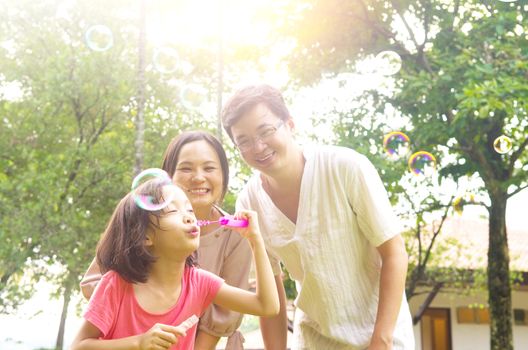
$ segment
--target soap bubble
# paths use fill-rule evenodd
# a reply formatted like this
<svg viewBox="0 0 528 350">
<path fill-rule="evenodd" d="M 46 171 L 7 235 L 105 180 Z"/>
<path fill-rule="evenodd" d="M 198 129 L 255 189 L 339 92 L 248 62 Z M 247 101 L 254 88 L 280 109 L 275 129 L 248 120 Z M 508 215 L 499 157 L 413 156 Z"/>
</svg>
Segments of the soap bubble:
<svg viewBox="0 0 528 350">
<path fill-rule="evenodd" d="M 411 155 L 409 159 L 408 164 L 409 169 L 413 174 L 418 175 L 429 176 L 433 174 L 436 168 L 436 159 L 431 153 L 424 151 L 418 151 Z"/>
<path fill-rule="evenodd" d="M 391 159 L 395 160 L 407 155 L 410 149 L 410 141 L 409 137 L 405 134 L 396 130 L 385 135 L 383 141 L 383 147 L 385 151 Z"/>
<path fill-rule="evenodd" d="M 493 145 L 495 151 L 500 154 L 504 154 L 509 152 L 512 148 L 513 142 L 512 144 L 512 140 L 508 137 L 504 135 L 501 135 L 494 140 Z"/>
<path fill-rule="evenodd" d="M 375 59 L 377 67 L 377 71 L 381 74 L 387 76 L 393 75 L 399 72 L 402 66 L 402 62 L 401 58 L 397 52 L 391 51 L 382 51 L 377 55 Z"/>
<path fill-rule="evenodd" d="M 137 192 L 139 187 L 146 182 L 152 180 L 156 181 L 160 186 L 173 185 L 172 181 L 168 174 L 164 170 L 157 168 L 150 168 L 139 173 L 134 179 L 132 183 L 132 187 L 133 197 L 136 205 L 145 210 L 150 211 L 155 211 L 163 209 L 171 203 L 174 197 L 175 192 L 171 191 L 168 198 L 161 197 L 157 198 L 151 195 Z"/>
<path fill-rule="evenodd" d="M 89 27 L 85 33 L 85 38 L 86 44 L 90 49 L 94 51 L 101 52 L 105 51 L 111 48 L 114 42 L 113 35 L 112 31 L 107 26 L 103 25 L 94 25 Z"/>
</svg>

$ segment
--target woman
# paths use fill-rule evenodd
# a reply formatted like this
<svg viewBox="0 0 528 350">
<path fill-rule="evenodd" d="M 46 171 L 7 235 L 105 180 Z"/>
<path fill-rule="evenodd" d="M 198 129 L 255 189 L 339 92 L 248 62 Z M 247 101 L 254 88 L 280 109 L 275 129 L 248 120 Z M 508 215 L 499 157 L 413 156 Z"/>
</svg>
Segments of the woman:
<svg viewBox="0 0 528 350">
<path fill-rule="evenodd" d="M 198 220 L 216 221 L 226 213 L 219 207 L 227 190 L 229 175 L 229 168 L 225 152 L 220 142 L 211 134 L 201 131 L 187 131 L 174 138 L 168 146 L 163 157 L 162 167 L 172 178 L 173 182 L 185 190 Z M 252 258 L 250 246 L 238 233 L 216 223 L 201 227 L 200 246 L 194 255 L 200 267 L 221 277 L 230 285 L 248 290 L 248 278 Z M 229 336 L 226 349 L 238 350 L 243 349 L 243 337 L 237 330 L 244 315 L 226 310 L 216 305 L 211 305 L 200 319 L 195 346 L 196 350 L 214 350 L 221 336 Z M 84 297 L 89 298 L 101 276 L 99 268 L 94 259 L 80 284 Z"/>
</svg>

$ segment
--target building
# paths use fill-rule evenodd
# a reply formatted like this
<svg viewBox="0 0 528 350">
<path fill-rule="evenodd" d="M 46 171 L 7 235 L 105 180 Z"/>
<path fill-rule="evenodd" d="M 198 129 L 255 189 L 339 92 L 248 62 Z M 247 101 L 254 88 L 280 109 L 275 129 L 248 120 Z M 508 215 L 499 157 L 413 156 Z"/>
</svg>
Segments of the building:
<svg viewBox="0 0 528 350">
<path fill-rule="evenodd" d="M 485 350 L 490 348 L 489 312 L 487 305 L 487 290 L 469 292 L 448 287 L 441 289 L 425 311 L 419 323 L 414 326 L 417 350 Z M 438 238 L 444 241 L 451 238 L 455 238 L 462 244 L 450 251 L 444 252 L 445 256 L 454 256 L 454 259 L 447 258 L 443 260 L 443 264 L 456 264 L 457 268 L 470 270 L 481 269 L 485 271 L 487 264 L 488 236 L 488 222 L 484 219 L 470 219 L 458 216 L 447 219 Z M 507 228 L 510 254 L 510 270 L 519 272 L 524 275 L 523 282 L 513 287 L 512 295 L 513 317 L 513 337 L 515 349 L 528 349 L 528 225 L 524 227 L 511 227 Z M 410 301 L 411 312 L 415 315 L 426 298 L 427 293 L 413 297 Z"/>
</svg>

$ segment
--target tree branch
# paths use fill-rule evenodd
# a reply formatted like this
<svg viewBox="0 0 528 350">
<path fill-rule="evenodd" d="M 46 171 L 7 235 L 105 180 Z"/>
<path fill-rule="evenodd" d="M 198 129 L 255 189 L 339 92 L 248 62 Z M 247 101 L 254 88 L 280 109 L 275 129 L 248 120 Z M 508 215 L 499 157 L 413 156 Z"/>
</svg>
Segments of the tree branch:
<svg viewBox="0 0 528 350">
<path fill-rule="evenodd" d="M 528 146 L 528 138 L 526 138 L 519 146 L 519 147 L 516 151 L 511 154 L 510 158 L 510 162 L 508 166 L 508 177 L 511 177 L 513 173 L 514 169 L 515 162 L 516 162 Z"/>
<path fill-rule="evenodd" d="M 518 188 L 514 191 L 512 193 L 508 194 L 507 198 L 509 198 L 520 192 L 525 189 L 528 188 L 528 184 L 524 186 L 522 186 Z"/>
<path fill-rule="evenodd" d="M 440 282 L 435 284 L 431 292 L 430 292 L 425 300 L 420 307 L 416 314 L 413 318 L 413 325 L 416 325 L 421 319 L 423 315 L 426 310 L 430 305 L 444 284 L 443 282 Z"/>
</svg>

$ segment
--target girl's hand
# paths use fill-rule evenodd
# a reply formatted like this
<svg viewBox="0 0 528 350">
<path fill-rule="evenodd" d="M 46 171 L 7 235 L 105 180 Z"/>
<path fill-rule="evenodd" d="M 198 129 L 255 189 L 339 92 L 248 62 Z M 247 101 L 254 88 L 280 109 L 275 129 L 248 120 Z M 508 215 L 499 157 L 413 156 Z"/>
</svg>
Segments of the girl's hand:
<svg viewBox="0 0 528 350">
<path fill-rule="evenodd" d="M 251 210 L 242 210 L 234 214 L 235 219 L 244 219 L 248 221 L 248 226 L 239 228 L 232 228 L 240 233 L 244 237 L 249 240 L 250 243 L 253 244 L 262 239 L 260 232 L 258 220 L 258 216 L 256 212 Z"/>
<path fill-rule="evenodd" d="M 139 349 L 144 350 L 164 350 L 169 349 L 172 345 L 177 344 L 178 338 L 186 335 L 186 329 L 182 325 L 176 326 L 177 327 L 158 323 L 153 326 L 150 330 L 140 336 L 139 341 Z"/>
</svg>

